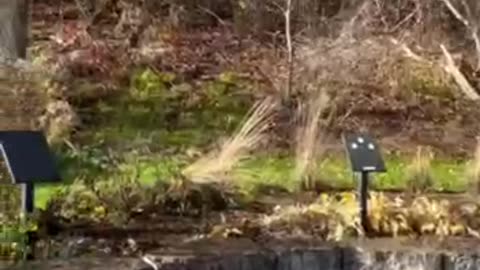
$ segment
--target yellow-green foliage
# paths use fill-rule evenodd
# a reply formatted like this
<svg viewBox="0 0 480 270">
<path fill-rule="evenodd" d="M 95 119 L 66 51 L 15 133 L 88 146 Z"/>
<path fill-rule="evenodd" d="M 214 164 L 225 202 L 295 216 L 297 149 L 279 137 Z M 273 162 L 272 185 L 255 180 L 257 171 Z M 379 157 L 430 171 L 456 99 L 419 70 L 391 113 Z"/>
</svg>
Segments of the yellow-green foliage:
<svg viewBox="0 0 480 270">
<path fill-rule="evenodd" d="M 56 210 L 55 214 L 63 217 L 69 220 L 83 220 L 99 222 L 104 220 L 106 217 L 106 211 L 105 206 L 94 192 L 82 183 L 76 182 L 71 185 L 66 189 L 58 191 L 49 202 L 47 206 L 47 210 Z"/>
<path fill-rule="evenodd" d="M 20 188 L 16 185 L 4 184 L 0 184 L 0 224 L 8 223 L 15 220 L 20 212 L 21 208 L 20 205 L 21 199 L 20 192 Z"/>
<path fill-rule="evenodd" d="M 26 241 L 26 237 L 23 231 L 12 228 L 0 227 L 0 262 L 9 261 L 16 261 L 23 258 L 25 254 L 27 248 Z"/>
<path fill-rule="evenodd" d="M 19 216 L 21 208 L 21 188 L 17 185 L 11 185 L 12 180 L 9 174 L 2 156 L 0 159 L 0 225 L 10 224 L 18 221 Z"/>
<path fill-rule="evenodd" d="M 130 175 L 125 176 L 113 175 L 106 179 L 99 179 L 92 183 L 86 183 L 83 181 L 77 181 L 63 190 L 59 190 L 48 203 L 46 210 L 51 212 L 68 220 L 77 221 L 99 223 L 105 222 L 117 225 L 123 225 L 128 221 L 132 213 L 143 210 L 142 206 L 153 204 L 155 197 L 154 189 L 141 185 L 135 178 Z M 157 192 L 161 193 L 161 189 Z"/>
<path fill-rule="evenodd" d="M 170 73 L 159 73 L 155 72 L 150 69 L 145 69 L 134 74 L 132 78 L 131 87 L 131 98 L 139 100 L 145 101 L 149 99 L 154 99 L 159 102 L 159 99 L 166 98 L 166 92 L 169 83 L 170 85 L 175 79 L 175 75 Z"/>
</svg>

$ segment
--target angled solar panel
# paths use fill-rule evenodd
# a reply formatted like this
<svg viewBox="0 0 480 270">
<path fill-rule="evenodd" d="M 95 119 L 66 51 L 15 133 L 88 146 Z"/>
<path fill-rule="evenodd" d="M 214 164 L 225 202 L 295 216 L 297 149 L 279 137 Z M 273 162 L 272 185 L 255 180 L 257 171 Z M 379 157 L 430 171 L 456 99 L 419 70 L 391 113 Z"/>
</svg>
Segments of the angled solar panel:
<svg viewBox="0 0 480 270">
<path fill-rule="evenodd" d="M 14 184 L 52 182 L 59 182 L 61 178 L 57 170 L 55 162 L 51 153 L 46 139 L 42 132 L 38 131 L 0 131 L 0 149 L 6 165 Z"/>
</svg>

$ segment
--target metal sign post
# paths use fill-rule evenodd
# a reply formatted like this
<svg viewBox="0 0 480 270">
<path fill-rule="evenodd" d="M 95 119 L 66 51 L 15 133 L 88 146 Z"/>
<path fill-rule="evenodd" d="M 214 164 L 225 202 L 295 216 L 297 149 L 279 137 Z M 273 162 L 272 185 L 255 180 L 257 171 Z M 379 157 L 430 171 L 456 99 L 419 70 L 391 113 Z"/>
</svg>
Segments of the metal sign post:
<svg viewBox="0 0 480 270">
<path fill-rule="evenodd" d="M 25 184 L 21 184 L 22 190 L 22 210 L 26 213 L 32 213 L 34 210 L 34 202 L 35 198 L 34 193 L 35 195 L 34 185 L 29 183 L 23 183 Z"/>
<path fill-rule="evenodd" d="M 368 217 L 368 199 L 369 177 L 369 173 L 374 172 L 386 172 L 386 168 L 378 146 L 370 136 L 366 134 L 349 134 L 344 136 L 344 142 L 346 150 L 351 166 L 353 173 L 360 173 L 360 179 L 358 187 L 359 204 L 361 224 L 365 232 L 369 234 L 370 228 Z"/>
</svg>

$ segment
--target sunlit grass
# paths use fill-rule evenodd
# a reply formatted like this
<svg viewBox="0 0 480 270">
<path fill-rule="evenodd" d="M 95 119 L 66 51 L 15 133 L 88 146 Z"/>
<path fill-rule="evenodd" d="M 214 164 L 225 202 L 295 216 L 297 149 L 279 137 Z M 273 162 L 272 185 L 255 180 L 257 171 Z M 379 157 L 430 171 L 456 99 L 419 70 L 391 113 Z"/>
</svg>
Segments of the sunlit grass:
<svg viewBox="0 0 480 270">
<path fill-rule="evenodd" d="M 298 180 L 292 177 L 291 172 L 295 167 L 295 158 L 287 156 L 272 156 L 259 154 L 251 158 L 232 170 L 232 174 L 241 189 L 246 191 L 255 190 L 257 186 L 266 184 L 280 187 L 295 191 L 298 187 Z M 135 169 L 140 172 L 140 181 L 145 184 L 152 184 L 158 181 L 169 181 L 185 162 L 180 158 L 155 157 L 138 161 L 134 164 L 122 164 L 119 169 L 126 174 L 131 174 Z M 438 191 L 449 191 L 458 192 L 466 189 L 468 183 L 466 178 L 464 177 L 467 161 L 461 161 L 436 159 L 430 163 L 433 182 L 433 190 Z M 372 174 L 370 186 L 374 189 L 403 189 L 407 187 L 409 178 L 406 172 L 411 161 L 409 157 L 386 156 L 387 173 Z M 324 179 L 329 179 L 332 186 L 340 188 L 355 188 L 357 182 L 350 170 L 347 160 L 342 156 L 330 155 L 323 160 L 322 164 L 313 174 Z M 37 186 L 36 191 L 36 203 L 37 207 L 43 207 L 55 190 L 69 184 L 46 184 Z"/>
</svg>

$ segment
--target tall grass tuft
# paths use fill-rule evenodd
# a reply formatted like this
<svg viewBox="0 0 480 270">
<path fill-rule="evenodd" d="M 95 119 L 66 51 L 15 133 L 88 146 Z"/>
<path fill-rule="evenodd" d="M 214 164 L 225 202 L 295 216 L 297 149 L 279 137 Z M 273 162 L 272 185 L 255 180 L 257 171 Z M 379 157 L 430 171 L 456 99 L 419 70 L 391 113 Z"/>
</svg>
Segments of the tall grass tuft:
<svg viewBox="0 0 480 270">
<path fill-rule="evenodd" d="M 273 98 L 267 98 L 256 103 L 247 115 L 240 128 L 235 132 L 233 136 L 223 143 L 219 150 L 210 153 L 185 168 L 182 173 L 186 177 L 194 183 L 203 183 L 220 182 L 226 180 L 226 175 L 240 162 L 247 158 L 250 151 L 255 150 L 266 137 L 266 131 L 272 126 L 275 109 L 277 105 L 277 100 Z"/>
<path fill-rule="evenodd" d="M 431 149 L 420 146 L 417 149 L 415 157 L 411 163 L 407 168 L 407 189 L 412 192 L 425 192 L 432 188 L 433 188 L 434 182 L 432 171 L 431 163 L 433 159 L 433 153 Z"/>
<path fill-rule="evenodd" d="M 319 123 L 321 116 L 328 104 L 329 98 L 325 91 L 320 91 L 310 95 L 313 96 L 305 103 L 300 105 L 297 114 L 299 121 L 299 123 L 296 129 L 295 154 L 295 166 L 293 174 L 294 179 L 300 181 L 302 188 L 309 190 L 315 189 L 316 183 L 315 174 L 318 170 L 319 162 L 320 158 L 325 154 L 325 148 L 323 144 L 324 136 Z"/>
</svg>

